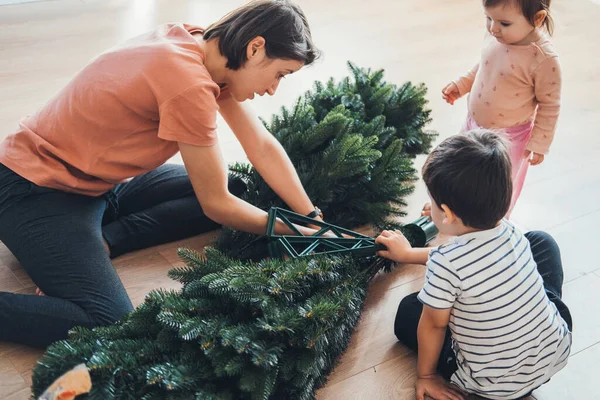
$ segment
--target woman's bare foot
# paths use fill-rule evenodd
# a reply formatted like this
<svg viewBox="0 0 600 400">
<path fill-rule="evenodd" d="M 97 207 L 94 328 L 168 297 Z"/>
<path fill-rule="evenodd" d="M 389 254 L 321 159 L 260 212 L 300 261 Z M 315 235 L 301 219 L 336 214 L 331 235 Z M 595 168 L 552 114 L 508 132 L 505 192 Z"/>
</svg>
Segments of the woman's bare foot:
<svg viewBox="0 0 600 400">
<path fill-rule="evenodd" d="M 107 242 L 103 239 L 103 242 L 105 249 L 109 256 L 110 256 L 110 250 Z M 36 287 L 36 292 L 35 290 L 36 295 L 41 296 L 45 296 L 45 293 L 38 288 L 40 287 Z"/>
<path fill-rule="evenodd" d="M 431 217 L 431 204 L 432 203 L 428 202 L 423 206 L 423 208 L 421 212 L 421 216 L 427 216 Z"/>
</svg>

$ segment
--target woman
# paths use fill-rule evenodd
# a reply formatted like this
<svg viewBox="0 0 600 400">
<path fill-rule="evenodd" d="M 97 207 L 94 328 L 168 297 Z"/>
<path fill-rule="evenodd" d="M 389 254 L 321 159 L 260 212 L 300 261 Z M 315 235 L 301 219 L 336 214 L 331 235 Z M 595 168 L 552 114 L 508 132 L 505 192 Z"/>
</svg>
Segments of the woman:
<svg viewBox="0 0 600 400">
<path fill-rule="evenodd" d="M 23 120 L 18 131 L 0 144 L 0 237 L 46 296 L 0 293 L 0 339 L 42 347 L 66 337 L 68 330 L 75 326 L 92 327 L 114 323 L 133 307 L 109 259 L 127 252 L 195 235 L 215 228 L 219 224 L 257 234 L 264 234 L 268 214 L 234 196 L 244 189 L 228 183 L 227 170 L 217 139 L 216 116 L 219 111 L 242 145 L 251 163 L 293 211 L 320 219 L 319 212 L 307 196 L 284 149 L 241 102 L 265 94 L 274 95 L 282 78 L 313 62 L 318 55 L 305 17 L 299 7 L 285 1 L 255 1 L 235 10 L 207 29 L 177 23 L 160 26 L 157 30 L 132 39 L 92 60 L 62 91 L 34 115 Z M 162 165 L 179 150 L 186 166 Z M 279 222 L 278 233 L 287 231 Z"/>
</svg>

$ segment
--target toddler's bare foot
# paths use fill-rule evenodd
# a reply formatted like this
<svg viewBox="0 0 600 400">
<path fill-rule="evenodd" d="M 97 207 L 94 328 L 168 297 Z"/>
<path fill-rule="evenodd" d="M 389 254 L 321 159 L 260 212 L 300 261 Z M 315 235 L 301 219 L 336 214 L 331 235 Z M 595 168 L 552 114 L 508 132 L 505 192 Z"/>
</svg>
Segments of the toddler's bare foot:
<svg viewBox="0 0 600 400">
<path fill-rule="evenodd" d="M 40 290 L 40 289 L 36 287 L 36 295 L 41 296 L 45 296 L 45 293 Z"/>
<path fill-rule="evenodd" d="M 423 207 L 422 211 L 421 212 L 421 216 L 431 216 L 431 203 L 427 202 Z"/>
</svg>

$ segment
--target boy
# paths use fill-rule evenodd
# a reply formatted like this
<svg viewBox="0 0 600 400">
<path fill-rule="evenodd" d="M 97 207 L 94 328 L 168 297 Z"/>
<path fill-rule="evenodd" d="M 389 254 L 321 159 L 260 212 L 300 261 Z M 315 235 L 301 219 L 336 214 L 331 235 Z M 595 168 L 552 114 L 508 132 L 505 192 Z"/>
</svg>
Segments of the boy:
<svg viewBox="0 0 600 400">
<path fill-rule="evenodd" d="M 510 206 L 512 189 L 510 159 L 507 144 L 496 134 L 483 129 L 448 138 L 430 153 L 423 168 L 423 176 L 432 204 L 431 217 L 441 233 L 456 237 L 448 243 L 433 249 L 413 249 L 399 231 L 384 231 L 375 241 L 388 247 L 380 255 L 397 262 L 428 264 L 424 289 L 403 299 L 396 314 L 395 333 L 400 341 L 418 352 L 416 398 L 422 400 L 425 394 L 435 399 L 464 400 L 469 392 L 491 399 L 517 399 L 525 397 L 565 366 L 570 352 L 572 324 L 568 309 L 560 299 L 563 276 L 559 250 L 555 241 L 545 232 L 529 232 L 524 235 L 512 224 L 503 218 Z"/>
</svg>

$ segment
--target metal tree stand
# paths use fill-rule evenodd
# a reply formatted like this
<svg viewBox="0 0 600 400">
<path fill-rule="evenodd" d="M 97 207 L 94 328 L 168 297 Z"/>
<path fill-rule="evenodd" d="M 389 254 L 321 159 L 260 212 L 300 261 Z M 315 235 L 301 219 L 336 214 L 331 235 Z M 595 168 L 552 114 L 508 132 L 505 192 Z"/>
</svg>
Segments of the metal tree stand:
<svg viewBox="0 0 600 400">
<path fill-rule="evenodd" d="M 268 212 L 269 216 L 266 234 L 268 238 L 268 248 L 270 256 L 274 258 L 282 258 L 286 257 L 293 258 L 326 254 L 350 254 L 358 257 L 375 255 L 377 251 L 385 249 L 383 245 L 376 244 L 374 238 L 334 225 L 319 221 L 281 208 L 273 207 Z M 429 217 L 421 217 L 412 223 L 404 225 L 401 229 L 409 239 L 414 247 L 423 247 L 437 235 L 438 231 Z M 320 229 L 312 235 L 308 236 L 303 235 L 296 227 L 294 223 L 305 225 L 307 224 L 320 227 Z M 275 223 L 278 218 L 296 235 L 275 235 Z"/>
</svg>

